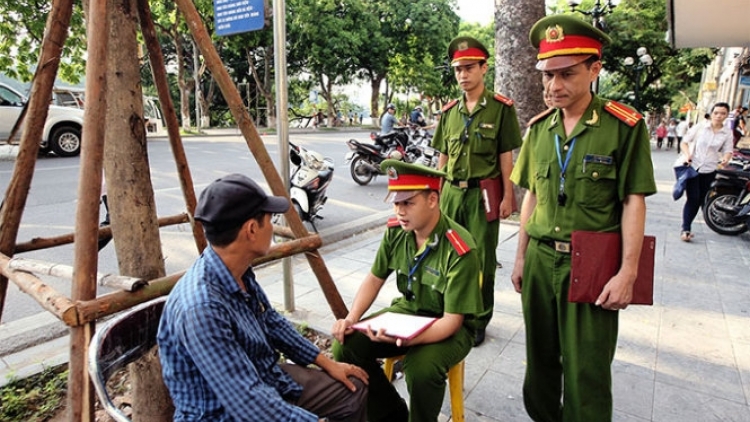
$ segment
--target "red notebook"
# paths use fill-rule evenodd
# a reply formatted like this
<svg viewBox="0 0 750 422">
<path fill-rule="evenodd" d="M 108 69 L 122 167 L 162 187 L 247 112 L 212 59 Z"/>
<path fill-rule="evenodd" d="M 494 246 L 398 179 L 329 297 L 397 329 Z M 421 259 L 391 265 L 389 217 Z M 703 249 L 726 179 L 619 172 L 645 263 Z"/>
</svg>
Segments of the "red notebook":
<svg viewBox="0 0 750 422">
<path fill-rule="evenodd" d="M 568 297 L 569 302 L 588 303 L 594 303 L 606 284 L 617 272 L 621 266 L 622 242 L 620 233 L 610 233 L 579 231 L 573 231 L 571 238 L 572 251 L 570 285 Z M 653 305 L 653 289 L 655 246 L 655 236 L 644 236 L 636 280 L 634 286 L 632 304 Z"/>
<path fill-rule="evenodd" d="M 351 326 L 353 329 L 365 332 L 369 329 L 376 332 L 384 327 L 386 335 L 407 340 L 414 338 L 425 330 L 435 322 L 439 318 L 412 315 L 389 312 L 385 312 L 374 317 L 359 322 Z"/>
</svg>

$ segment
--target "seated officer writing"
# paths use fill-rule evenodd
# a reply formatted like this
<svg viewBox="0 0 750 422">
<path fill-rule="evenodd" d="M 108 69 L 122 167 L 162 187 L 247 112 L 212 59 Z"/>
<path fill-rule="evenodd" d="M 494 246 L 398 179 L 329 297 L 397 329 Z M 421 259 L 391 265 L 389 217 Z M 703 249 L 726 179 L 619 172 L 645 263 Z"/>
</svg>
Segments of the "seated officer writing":
<svg viewBox="0 0 750 422">
<path fill-rule="evenodd" d="M 381 167 L 389 176 L 389 199 L 394 205 L 396 217 L 390 220 L 371 270 L 359 288 L 347 317 L 334 322 L 333 334 L 336 339 L 333 348 L 335 360 L 356 364 L 366 370 L 369 376 L 368 420 L 372 422 L 437 421 L 444 395 L 446 375 L 450 368 L 464 359 L 472 348 L 475 333 L 466 320 L 482 310 L 481 287 L 481 264 L 473 238 L 465 229 L 440 212 L 438 191 L 443 173 L 426 167 L 393 160 L 384 160 Z M 351 326 L 360 320 L 373 303 L 389 275 L 395 271 L 398 290 L 404 295 L 394 299 L 391 306 L 381 311 L 436 317 L 437 321 L 419 335 L 408 340 L 397 340 L 382 331 L 364 333 L 352 330 Z M 405 355 L 404 368 L 410 399 L 409 410 L 378 364 L 377 358 Z"/>
<path fill-rule="evenodd" d="M 201 194 L 194 218 L 202 222 L 209 246 L 175 286 L 168 299 L 160 322 L 158 342 L 164 380 L 175 405 L 174 421 L 365 421 L 366 373 L 356 366 L 332 361 L 295 330 L 289 322 L 276 312 L 256 280 L 251 265 L 253 260 L 268 253 L 273 232 L 270 214 L 286 212 L 290 206 L 288 198 L 269 196 L 252 180 L 239 174 L 233 174 L 214 181 Z M 279 364 L 279 351 L 297 364 Z M 305 367 L 311 363 L 317 364 L 322 370 Z"/>
</svg>

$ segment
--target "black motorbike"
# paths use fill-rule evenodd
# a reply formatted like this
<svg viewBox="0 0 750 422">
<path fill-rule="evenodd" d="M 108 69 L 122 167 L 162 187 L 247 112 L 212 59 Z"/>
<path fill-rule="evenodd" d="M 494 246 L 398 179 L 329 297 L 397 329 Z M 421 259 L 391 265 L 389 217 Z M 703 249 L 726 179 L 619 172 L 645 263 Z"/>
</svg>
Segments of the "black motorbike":
<svg viewBox="0 0 750 422">
<path fill-rule="evenodd" d="M 374 177 L 385 174 L 380 170 L 380 163 L 386 159 L 393 159 L 412 162 L 419 156 L 420 152 L 418 148 L 410 142 L 409 136 L 406 132 L 406 128 L 395 128 L 393 132 L 386 134 L 378 134 L 374 132 L 370 134 L 373 144 L 362 143 L 353 138 L 346 142 L 351 151 L 346 154 L 346 163 L 350 164 L 350 172 L 353 179 L 358 185 L 368 185 Z"/>
<path fill-rule="evenodd" d="M 709 227 L 717 233 L 724 235 L 738 235 L 747 231 L 750 227 L 750 164 L 744 163 L 741 169 L 719 169 L 709 191 L 706 196 L 703 208 L 704 219 Z"/>
</svg>

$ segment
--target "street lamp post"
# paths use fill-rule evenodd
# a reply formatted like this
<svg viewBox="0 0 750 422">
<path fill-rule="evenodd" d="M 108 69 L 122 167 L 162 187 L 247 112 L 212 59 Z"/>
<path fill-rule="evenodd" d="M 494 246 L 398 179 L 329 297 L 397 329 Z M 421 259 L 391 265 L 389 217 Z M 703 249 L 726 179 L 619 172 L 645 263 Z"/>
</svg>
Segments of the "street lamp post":
<svg viewBox="0 0 750 422">
<path fill-rule="evenodd" d="M 581 1 L 579 0 L 568 0 L 567 2 L 572 12 L 577 12 L 587 16 L 591 16 L 592 20 L 592 25 L 604 32 L 606 32 L 606 26 L 604 18 L 607 15 L 612 13 L 614 8 L 619 4 L 620 0 L 606 0 L 606 4 L 602 4 L 601 0 L 596 0 L 594 6 L 588 10 L 583 10 L 579 8 Z M 599 77 L 593 82 L 591 87 L 593 92 L 598 92 L 599 86 Z"/>
<path fill-rule="evenodd" d="M 634 97 L 634 106 L 636 110 L 640 111 L 640 106 L 639 99 L 640 93 L 641 75 L 644 69 L 653 64 L 653 58 L 648 53 L 646 47 L 639 47 L 636 52 L 638 59 L 637 64 L 633 57 L 626 57 L 623 62 L 624 65 L 633 68 L 635 78 Z"/>
<path fill-rule="evenodd" d="M 583 10 L 579 9 L 581 2 L 580 0 L 568 0 L 568 4 L 571 10 L 571 11 L 580 13 L 592 17 L 592 24 L 597 28 L 605 32 L 606 28 L 604 17 L 612 12 L 615 7 L 619 4 L 619 0 L 607 0 L 606 3 L 602 4 L 601 0 L 597 0 L 592 8 L 588 10 Z"/>
</svg>

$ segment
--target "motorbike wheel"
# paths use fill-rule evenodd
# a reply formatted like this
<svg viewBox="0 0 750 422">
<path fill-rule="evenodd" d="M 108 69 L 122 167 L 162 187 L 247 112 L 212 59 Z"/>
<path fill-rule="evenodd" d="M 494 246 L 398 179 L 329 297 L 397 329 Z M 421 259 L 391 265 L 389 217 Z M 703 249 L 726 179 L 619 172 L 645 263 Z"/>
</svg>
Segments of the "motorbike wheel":
<svg viewBox="0 0 750 422">
<path fill-rule="evenodd" d="M 366 161 L 361 156 L 357 156 L 352 159 L 350 167 L 350 172 L 353 180 L 359 185 L 363 186 L 369 184 L 374 177 L 374 173 L 367 166 Z"/>
<path fill-rule="evenodd" d="M 718 205 L 724 208 L 736 206 L 737 196 L 732 194 L 720 194 L 707 198 L 703 208 L 704 214 L 704 219 L 707 225 L 715 232 L 724 235 L 740 235 L 748 230 L 747 220 L 743 218 L 737 218 L 729 212 L 722 210 Z"/>
</svg>

